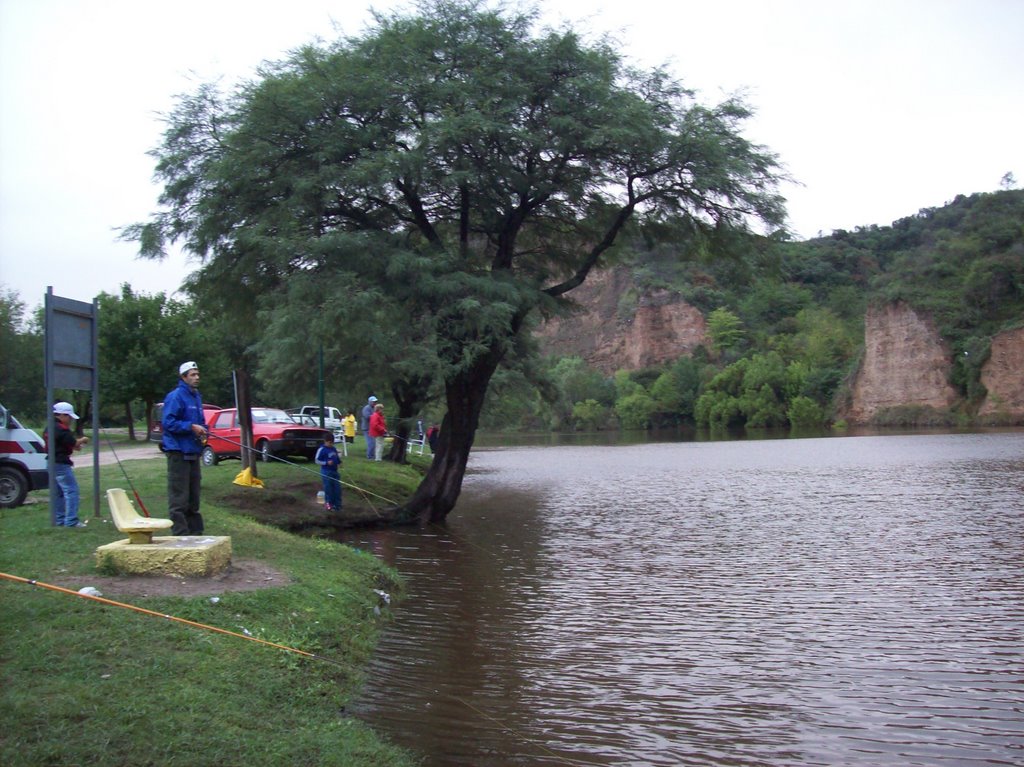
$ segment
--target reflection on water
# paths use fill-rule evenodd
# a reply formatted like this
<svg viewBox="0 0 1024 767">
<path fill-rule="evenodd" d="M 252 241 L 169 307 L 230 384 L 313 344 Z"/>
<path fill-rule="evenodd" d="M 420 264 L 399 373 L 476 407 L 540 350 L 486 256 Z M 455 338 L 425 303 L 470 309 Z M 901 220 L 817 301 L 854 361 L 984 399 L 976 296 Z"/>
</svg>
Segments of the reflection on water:
<svg viewBox="0 0 1024 767">
<path fill-rule="evenodd" d="M 1024 762 L 1024 432 L 994 434 L 511 449 L 474 452 L 461 501 L 443 529 L 363 532 L 348 542 L 376 550 L 408 577 L 409 590 L 384 638 L 356 711 L 390 737 L 425 756 L 426 765 L 1006 765 Z"/>
</svg>

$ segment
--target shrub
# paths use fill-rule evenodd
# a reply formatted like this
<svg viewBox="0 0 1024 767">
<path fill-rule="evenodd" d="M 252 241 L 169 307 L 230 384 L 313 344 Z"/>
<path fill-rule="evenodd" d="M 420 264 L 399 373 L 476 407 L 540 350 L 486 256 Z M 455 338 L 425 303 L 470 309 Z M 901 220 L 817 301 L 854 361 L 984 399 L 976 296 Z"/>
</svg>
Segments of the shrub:
<svg viewBox="0 0 1024 767">
<path fill-rule="evenodd" d="M 824 425 L 825 417 L 822 407 L 811 398 L 802 395 L 793 398 L 787 411 L 787 416 L 791 426 L 795 428 L 814 427 Z"/>
</svg>

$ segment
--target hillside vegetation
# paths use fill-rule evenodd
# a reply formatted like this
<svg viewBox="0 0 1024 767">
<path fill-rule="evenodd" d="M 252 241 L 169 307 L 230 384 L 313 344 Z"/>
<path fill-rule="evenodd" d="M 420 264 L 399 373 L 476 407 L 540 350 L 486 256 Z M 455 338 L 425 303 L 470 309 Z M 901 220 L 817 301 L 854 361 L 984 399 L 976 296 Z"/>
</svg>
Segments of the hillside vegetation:
<svg viewBox="0 0 1024 767">
<path fill-rule="evenodd" d="M 994 334 L 1024 323 L 1024 190 L 959 196 L 944 207 L 924 209 L 889 226 L 869 226 L 801 242 L 762 239 L 715 243 L 710 249 L 683 240 L 671 245 L 648 245 L 640 235 L 618 257 L 631 268 L 635 289 L 621 298 L 618 319 L 628 319 L 640 294 L 669 289 L 701 310 L 707 319 L 709 343 L 697 352 L 657 369 L 621 370 L 610 380 L 575 357 L 549 359 L 541 373 L 507 374 L 491 400 L 486 419 L 492 428 L 515 426 L 591 429 L 615 425 L 632 428 L 690 423 L 714 427 L 820 426 L 829 423 L 862 354 L 864 310 L 872 303 L 903 302 L 930 317 L 953 352 L 951 382 L 963 398 L 963 405 L 946 416 L 952 421 L 967 422 L 985 392 L 978 379 Z M 541 380 L 546 399 L 524 382 Z"/>
</svg>

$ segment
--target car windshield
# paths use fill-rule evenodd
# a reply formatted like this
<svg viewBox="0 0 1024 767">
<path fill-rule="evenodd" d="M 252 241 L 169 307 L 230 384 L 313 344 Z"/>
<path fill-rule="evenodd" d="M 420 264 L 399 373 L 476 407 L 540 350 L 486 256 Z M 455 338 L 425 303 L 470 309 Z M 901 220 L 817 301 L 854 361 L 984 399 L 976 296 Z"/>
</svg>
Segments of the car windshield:
<svg viewBox="0 0 1024 767">
<path fill-rule="evenodd" d="M 263 408 L 259 409 L 253 408 L 252 413 L 254 423 L 269 423 L 294 424 L 295 422 L 284 410 Z"/>
</svg>

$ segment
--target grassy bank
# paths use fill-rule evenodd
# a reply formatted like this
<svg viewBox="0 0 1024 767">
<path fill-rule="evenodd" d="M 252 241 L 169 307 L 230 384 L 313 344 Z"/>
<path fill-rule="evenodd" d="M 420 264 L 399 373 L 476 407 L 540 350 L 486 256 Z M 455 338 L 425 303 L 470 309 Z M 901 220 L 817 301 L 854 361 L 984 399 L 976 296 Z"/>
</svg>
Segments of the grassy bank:
<svg viewBox="0 0 1024 767">
<path fill-rule="evenodd" d="M 314 512 L 318 478 L 286 466 L 260 467 L 269 487 L 264 491 L 231 485 L 240 465 L 235 461 L 204 471 L 204 514 L 208 534 L 232 536 L 233 560 L 259 560 L 290 577 L 288 586 L 210 596 L 123 596 L 110 592 L 94 565 L 94 548 L 122 537 L 107 519 L 92 519 L 91 469 L 79 469 L 85 529 L 51 528 L 44 492 L 31 494 L 36 503 L 0 511 L 0 572 L 76 589 L 84 576 L 108 598 L 315 653 L 335 661 L 330 663 L 41 588 L 0 579 L 0 765 L 331 765 L 389 767 L 413 764 L 411 758 L 345 713 L 380 630 L 378 590 L 399 591 L 396 575 L 370 555 L 333 542 L 285 533 L 243 513 L 247 498 L 277 492 Z M 416 472 L 406 467 L 362 464 L 351 458 L 342 470 L 346 480 L 375 487 L 386 497 L 400 497 L 416 483 Z M 152 516 L 165 516 L 165 466 L 160 458 L 124 464 Z M 110 487 L 128 487 L 118 466 L 101 468 L 101 493 Z"/>
</svg>

